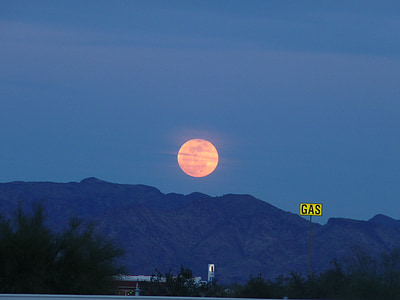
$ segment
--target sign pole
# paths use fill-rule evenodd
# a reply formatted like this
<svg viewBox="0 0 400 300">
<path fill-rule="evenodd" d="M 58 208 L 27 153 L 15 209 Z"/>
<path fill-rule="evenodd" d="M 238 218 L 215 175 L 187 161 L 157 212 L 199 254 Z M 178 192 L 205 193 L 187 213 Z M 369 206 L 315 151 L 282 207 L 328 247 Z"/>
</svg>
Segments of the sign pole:
<svg viewBox="0 0 400 300">
<path fill-rule="evenodd" d="M 312 236 L 312 216 L 322 216 L 322 203 L 301 203 L 300 206 L 300 215 L 303 216 L 310 216 L 309 240 L 308 261 L 308 275 L 310 278 L 311 274 L 311 256 Z"/>
<path fill-rule="evenodd" d="M 312 215 L 310 215 L 310 220 L 309 237 L 309 249 L 308 266 L 308 275 L 310 278 L 311 274 L 311 249 L 312 233 Z"/>
</svg>

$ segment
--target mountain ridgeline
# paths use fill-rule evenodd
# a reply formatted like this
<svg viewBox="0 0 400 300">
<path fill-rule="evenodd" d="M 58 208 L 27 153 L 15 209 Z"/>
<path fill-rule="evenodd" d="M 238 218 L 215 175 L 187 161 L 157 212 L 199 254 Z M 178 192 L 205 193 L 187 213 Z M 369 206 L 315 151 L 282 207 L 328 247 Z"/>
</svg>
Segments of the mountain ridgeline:
<svg viewBox="0 0 400 300">
<path fill-rule="evenodd" d="M 172 193 L 164 194 L 154 187 L 142 185 L 116 184 L 107 182 L 94 178 L 87 178 L 78 183 L 26 182 L 0 183 L 0 207 L 2 215 L 10 216 L 20 204 L 24 210 L 30 210 L 34 203 L 42 202 L 47 214 L 49 226 L 54 230 L 61 230 L 72 216 L 77 216 L 89 222 L 94 222 L 102 233 L 115 240 L 126 251 L 125 262 L 129 274 L 141 274 L 152 275 L 156 268 L 162 272 L 177 271 L 182 265 L 193 270 L 193 274 L 207 278 L 207 264 L 214 263 L 216 267 L 216 277 L 221 283 L 244 282 L 252 275 L 262 274 L 267 278 L 272 278 L 292 271 L 306 274 L 308 269 L 309 221 L 295 214 L 284 211 L 249 195 L 241 195 L 229 194 L 214 198 L 198 192 L 186 195 Z M 400 221 L 382 215 L 378 215 L 368 221 L 360 221 L 348 219 L 331 218 L 326 225 L 313 224 L 311 269 L 318 273 L 328 269 L 332 260 L 351 256 L 355 248 L 367 249 L 369 254 L 377 255 L 400 246 Z"/>
</svg>

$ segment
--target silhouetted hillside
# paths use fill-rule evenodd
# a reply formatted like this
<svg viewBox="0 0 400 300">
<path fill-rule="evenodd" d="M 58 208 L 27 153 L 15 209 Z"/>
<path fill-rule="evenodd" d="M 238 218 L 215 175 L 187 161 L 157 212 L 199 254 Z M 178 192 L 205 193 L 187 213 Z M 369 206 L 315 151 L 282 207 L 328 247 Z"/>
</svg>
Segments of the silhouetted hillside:
<svg viewBox="0 0 400 300">
<path fill-rule="evenodd" d="M 142 185 L 116 184 L 102 181 L 91 177 L 78 183 L 22 182 L 0 183 L 0 209 L 6 216 L 21 202 L 28 210 L 32 202 L 43 201 L 49 217 L 49 224 L 57 230 L 64 226 L 70 216 L 78 215 L 86 220 L 95 220 L 101 231 L 117 240 L 127 250 L 126 263 L 131 274 L 151 274 L 157 268 L 166 273 L 170 268 L 175 272 L 182 265 L 193 270 L 194 274 L 206 278 L 207 264 L 213 262 L 216 266 L 216 276 L 221 282 L 246 281 L 250 275 L 263 274 L 267 277 L 272 277 L 292 271 L 307 272 L 308 256 L 309 221 L 295 214 L 283 211 L 265 202 L 248 195 L 236 195 L 230 194 L 218 197 L 212 197 L 199 193 L 183 195 L 173 193 L 164 194 L 154 187 Z M 313 234 L 312 269 L 318 272 L 327 269 L 332 259 L 351 255 L 353 247 L 368 248 L 371 253 L 378 254 L 385 250 L 399 246 L 400 222 L 379 214 L 369 221 L 331 218 L 326 225 L 313 224 Z"/>
</svg>

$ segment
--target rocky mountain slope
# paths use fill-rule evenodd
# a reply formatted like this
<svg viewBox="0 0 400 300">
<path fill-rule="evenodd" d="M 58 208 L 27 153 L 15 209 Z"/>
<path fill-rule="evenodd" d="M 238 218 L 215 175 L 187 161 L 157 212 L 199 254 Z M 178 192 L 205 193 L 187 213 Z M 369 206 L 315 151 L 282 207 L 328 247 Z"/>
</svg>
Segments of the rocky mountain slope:
<svg viewBox="0 0 400 300">
<path fill-rule="evenodd" d="M 181 265 L 193 270 L 194 274 L 207 278 L 207 263 L 214 263 L 216 267 L 216 277 L 223 283 L 246 281 L 250 275 L 257 275 L 261 273 L 270 278 L 292 271 L 307 273 L 308 262 L 309 221 L 295 214 L 283 211 L 263 201 L 248 195 L 236 195 L 230 194 L 217 197 L 212 197 L 199 193 L 194 193 L 187 195 L 173 194 L 164 194 L 154 187 L 139 185 L 115 184 L 93 178 L 88 178 L 78 183 L 22 182 L 0 183 L 0 208 L 3 215 L 10 215 L 20 202 L 24 208 L 29 209 L 31 204 L 39 201 L 43 202 L 47 212 L 49 225 L 56 230 L 63 228 L 71 216 L 79 216 L 88 221 L 95 221 L 100 231 L 116 240 L 126 251 L 125 263 L 130 274 L 152 274 L 156 267 L 164 273 L 170 270 L 176 272 Z M 354 247 L 366 249 L 372 254 L 377 255 L 387 250 L 400 246 L 400 222 L 380 214 L 368 221 L 360 221 L 336 218 L 330 219 L 326 225 L 312 224 L 312 268 L 316 273 L 327 269 L 331 260 L 352 255 Z"/>
</svg>

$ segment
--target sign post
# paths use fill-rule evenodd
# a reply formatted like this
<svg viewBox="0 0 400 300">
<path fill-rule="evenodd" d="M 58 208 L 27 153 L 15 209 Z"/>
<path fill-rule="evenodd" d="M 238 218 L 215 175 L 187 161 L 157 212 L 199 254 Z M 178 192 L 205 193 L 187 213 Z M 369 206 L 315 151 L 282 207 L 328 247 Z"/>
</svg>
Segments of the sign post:
<svg viewBox="0 0 400 300">
<path fill-rule="evenodd" d="M 305 216 L 310 216 L 309 240 L 308 263 L 308 274 L 310 277 L 311 273 L 311 250 L 312 230 L 312 216 L 322 216 L 322 204 L 320 203 L 301 203 L 300 206 L 300 215 Z"/>
</svg>

